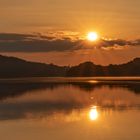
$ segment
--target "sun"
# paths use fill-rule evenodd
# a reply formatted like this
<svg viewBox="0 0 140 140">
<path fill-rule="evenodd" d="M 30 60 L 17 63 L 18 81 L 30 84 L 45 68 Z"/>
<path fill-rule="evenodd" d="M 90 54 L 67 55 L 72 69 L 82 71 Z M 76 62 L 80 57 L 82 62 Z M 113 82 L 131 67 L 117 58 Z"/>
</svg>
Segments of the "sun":
<svg viewBox="0 0 140 140">
<path fill-rule="evenodd" d="M 96 41 L 99 37 L 97 33 L 95 32 L 89 32 L 87 35 L 87 40 L 92 41 Z"/>
</svg>

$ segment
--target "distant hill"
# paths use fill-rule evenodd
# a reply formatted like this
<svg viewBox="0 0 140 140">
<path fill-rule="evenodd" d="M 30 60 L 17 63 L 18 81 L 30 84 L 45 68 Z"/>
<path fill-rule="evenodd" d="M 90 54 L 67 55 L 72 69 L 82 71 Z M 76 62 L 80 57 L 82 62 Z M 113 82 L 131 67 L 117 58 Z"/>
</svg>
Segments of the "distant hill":
<svg viewBox="0 0 140 140">
<path fill-rule="evenodd" d="M 71 67 L 67 72 L 67 76 L 85 77 L 96 76 L 140 76 L 140 58 L 135 58 L 134 60 L 129 62 L 125 64 L 116 65 L 112 65 L 112 64 L 108 66 L 95 65 L 95 64 L 91 62 L 87 62 L 79 64 L 78 66 Z"/>
<path fill-rule="evenodd" d="M 67 67 L 62 67 L 51 64 L 38 63 L 34 62 L 30 62 L 20 59 L 13 57 L 8 57 L 0 55 L 0 78 L 4 78 L 17 77 L 45 77 L 62 76 L 66 75 L 66 71 Z"/>
<path fill-rule="evenodd" d="M 129 62 L 125 64 L 115 65 L 104 66 L 98 65 L 93 64 L 95 63 L 89 62 L 82 63 L 76 66 L 70 67 L 65 66 L 63 67 L 51 64 L 39 63 L 26 61 L 18 58 L 13 57 L 9 57 L 0 55 L 0 78 L 6 78 L 25 77 L 60 77 L 64 76 L 71 77 L 81 77 L 100 76 L 140 76 L 140 58 L 136 58 L 132 61 Z"/>
</svg>

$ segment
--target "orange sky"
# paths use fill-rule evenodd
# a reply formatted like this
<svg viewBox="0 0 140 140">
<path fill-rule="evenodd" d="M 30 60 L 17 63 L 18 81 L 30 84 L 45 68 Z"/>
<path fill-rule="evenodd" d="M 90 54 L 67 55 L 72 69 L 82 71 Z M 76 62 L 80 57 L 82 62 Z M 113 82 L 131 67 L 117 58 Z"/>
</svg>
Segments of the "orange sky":
<svg viewBox="0 0 140 140">
<path fill-rule="evenodd" d="M 0 20 L 1 22 L 0 27 L 0 31 L 3 32 L 46 32 L 49 30 L 60 30 L 77 31 L 81 33 L 86 32 L 90 30 L 96 30 L 104 36 L 114 37 L 121 38 L 136 38 L 140 37 L 140 27 L 139 29 L 140 21 L 140 7 L 139 9 L 140 1 L 138 0 L 114 0 L 116 1 L 108 0 L 38 0 L 9 0 L 0 0 Z"/>
<path fill-rule="evenodd" d="M 95 31 L 100 34 L 101 37 L 113 38 L 117 38 L 127 40 L 134 40 L 140 38 L 140 27 L 139 29 L 140 21 L 140 10 L 139 6 L 140 4 L 140 0 L 84 0 L 23 0 L 0 0 L 0 32 L 3 33 L 41 33 L 46 34 L 51 31 L 53 34 L 62 32 L 67 37 L 66 33 L 71 35 L 75 34 L 80 37 L 84 36 L 89 31 Z M 124 49 L 118 50 L 106 50 L 95 49 L 87 51 L 83 50 L 78 50 L 74 52 L 26 52 L 28 51 L 22 52 L 4 52 L 0 50 L 0 54 L 10 55 L 22 58 L 33 61 L 36 61 L 48 63 L 53 63 L 61 65 L 72 65 L 77 64 L 81 62 L 90 60 L 98 64 L 106 65 L 112 63 L 121 63 L 126 62 L 136 57 L 140 57 L 140 47 L 129 47 L 121 47 Z"/>
<path fill-rule="evenodd" d="M 140 47 L 138 48 L 132 48 L 121 50 L 111 50 L 107 51 L 103 50 L 93 50 L 91 53 L 91 50 L 86 52 L 83 51 L 71 52 L 64 53 L 63 51 L 62 53 L 60 52 L 38 53 L 1 53 L 1 54 L 10 56 L 14 56 L 28 60 L 33 61 L 41 62 L 46 63 L 53 63 L 59 65 L 76 65 L 83 62 L 87 61 L 91 61 L 95 63 L 96 64 L 106 65 L 111 64 L 116 64 L 125 63 L 132 60 L 133 59 L 140 56 Z"/>
</svg>

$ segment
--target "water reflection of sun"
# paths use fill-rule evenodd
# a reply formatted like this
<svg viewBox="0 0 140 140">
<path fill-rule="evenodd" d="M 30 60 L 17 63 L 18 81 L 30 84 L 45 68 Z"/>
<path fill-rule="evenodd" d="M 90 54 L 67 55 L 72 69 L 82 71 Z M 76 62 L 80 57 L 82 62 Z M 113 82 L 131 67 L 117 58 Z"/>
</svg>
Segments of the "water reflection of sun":
<svg viewBox="0 0 140 140">
<path fill-rule="evenodd" d="M 94 106 L 90 109 L 89 114 L 89 119 L 92 121 L 94 121 L 98 119 L 99 114 L 97 110 L 97 108 L 98 107 Z"/>
</svg>

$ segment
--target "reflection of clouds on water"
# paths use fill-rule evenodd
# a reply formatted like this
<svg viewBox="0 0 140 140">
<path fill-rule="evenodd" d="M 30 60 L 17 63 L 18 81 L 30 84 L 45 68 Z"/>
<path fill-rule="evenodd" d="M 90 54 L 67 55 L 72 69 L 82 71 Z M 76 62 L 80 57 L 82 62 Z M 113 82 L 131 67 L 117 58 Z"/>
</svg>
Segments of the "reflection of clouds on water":
<svg viewBox="0 0 140 140">
<path fill-rule="evenodd" d="M 111 110 L 124 110 L 130 108 L 140 109 L 140 98 L 139 94 L 134 94 L 136 90 L 139 91 L 139 85 L 134 85 L 132 84 L 129 88 L 129 85 L 125 84 L 116 85 L 112 84 L 90 83 L 36 83 L 28 84 L 30 83 L 18 84 L 0 84 L 0 120 L 19 119 L 24 118 L 45 117 L 50 118 L 58 116 L 63 119 L 65 117 L 66 120 L 75 120 L 79 118 L 74 116 L 77 114 L 84 116 L 83 114 L 89 114 L 90 120 L 96 120 L 99 114 L 97 108 L 93 107 L 89 113 L 89 109 L 86 113 L 81 114 L 80 110 L 88 107 L 92 105 L 99 106 L 104 109 L 108 108 Z M 135 90 L 129 90 L 130 87 L 134 87 Z"/>
</svg>

